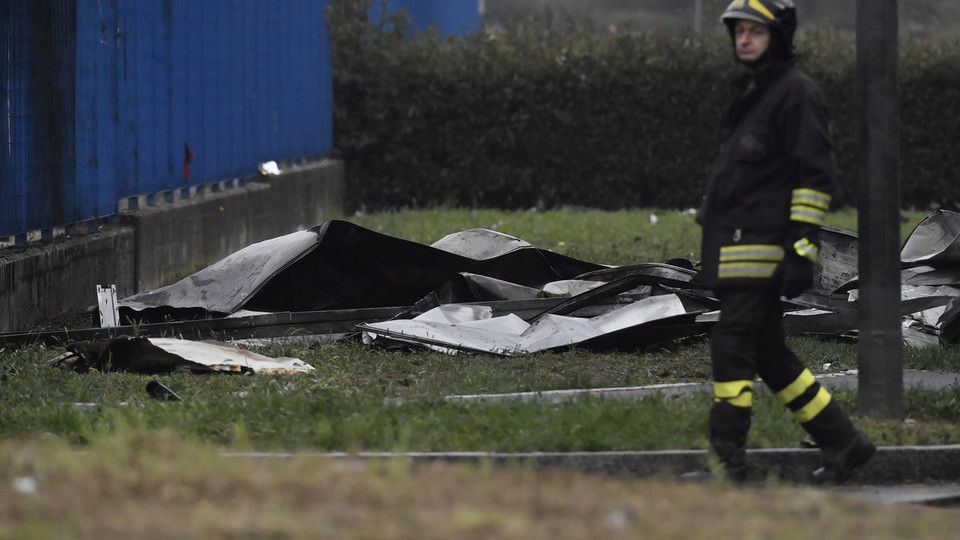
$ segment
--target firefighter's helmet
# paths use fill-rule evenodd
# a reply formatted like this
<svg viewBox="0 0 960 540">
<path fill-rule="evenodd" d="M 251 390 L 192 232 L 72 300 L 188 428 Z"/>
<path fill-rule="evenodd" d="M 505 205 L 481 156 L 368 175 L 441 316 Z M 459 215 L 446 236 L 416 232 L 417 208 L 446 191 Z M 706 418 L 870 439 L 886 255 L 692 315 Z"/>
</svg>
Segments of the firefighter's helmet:
<svg viewBox="0 0 960 540">
<path fill-rule="evenodd" d="M 757 22 L 766 25 L 779 34 L 788 53 L 792 53 L 794 36 L 797 24 L 796 10 L 793 0 L 732 0 L 720 18 L 728 27 L 732 33 L 737 20 L 743 19 Z"/>
</svg>

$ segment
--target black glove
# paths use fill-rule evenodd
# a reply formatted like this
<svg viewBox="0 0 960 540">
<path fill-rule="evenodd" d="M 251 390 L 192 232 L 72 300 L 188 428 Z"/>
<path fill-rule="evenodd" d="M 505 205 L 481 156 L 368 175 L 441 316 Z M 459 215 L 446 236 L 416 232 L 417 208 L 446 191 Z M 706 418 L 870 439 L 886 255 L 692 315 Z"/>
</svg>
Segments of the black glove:
<svg viewBox="0 0 960 540">
<path fill-rule="evenodd" d="M 782 264 L 782 269 L 783 277 L 780 290 L 781 295 L 787 299 L 791 299 L 798 296 L 813 285 L 815 270 L 815 265 L 812 261 L 793 252 L 787 252 Z"/>
</svg>

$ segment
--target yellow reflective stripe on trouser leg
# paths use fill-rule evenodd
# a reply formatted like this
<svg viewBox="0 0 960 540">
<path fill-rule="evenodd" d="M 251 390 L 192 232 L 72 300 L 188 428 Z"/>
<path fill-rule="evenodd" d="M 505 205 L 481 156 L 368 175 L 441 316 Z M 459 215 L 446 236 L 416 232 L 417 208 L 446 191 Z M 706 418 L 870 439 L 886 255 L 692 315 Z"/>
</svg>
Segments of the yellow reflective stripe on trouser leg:
<svg viewBox="0 0 960 540">
<path fill-rule="evenodd" d="M 792 205 L 805 205 L 820 209 L 825 211 L 829 209 L 829 206 L 832 199 L 829 194 L 808 188 L 798 188 L 793 190 L 792 195 Z"/>
<path fill-rule="evenodd" d="M 814 376 L 808 369 L 804 369 L 796 379 L 785 388 L 776 393 L 777 397 L 782 404 L 787 405 L 800 396 L 816 382 Z"/>
<path fill-rule="evenodd" d="M 753 380 L 738 380 L 736 381 L 714 382 L 714 391 L 715 401 L 726 401 L 732 405 L 738 407 L 747 408 L 752 407 L 752 394 Z"/>
<path fill-rule="evenodd" d="M 826 389 L 821 386 L 818 392 L 813 399 L 800 409 L 794 412 L 796 420 L 800 423 L 805 423 L 814 419 L 831 401 L 831 395 Z"/>
</svg>

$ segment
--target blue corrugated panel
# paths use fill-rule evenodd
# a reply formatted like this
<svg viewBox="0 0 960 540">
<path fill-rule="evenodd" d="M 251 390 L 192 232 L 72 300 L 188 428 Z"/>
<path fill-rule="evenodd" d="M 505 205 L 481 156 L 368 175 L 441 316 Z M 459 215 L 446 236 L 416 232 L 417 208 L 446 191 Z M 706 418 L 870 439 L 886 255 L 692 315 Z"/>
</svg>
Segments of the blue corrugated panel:
<svg viewBox="0 0 960 540">
<path fill-rule="evenodd" d="M 6 0 L 0 8 L 0 80 L 4 95 L 0 172 L 0 236 L 114 213 L 120 198 L 254 174 L 258 163 L 328 155 L 332 147 L 332 87 L 328 34 L 324 17 L 327 0 L 279 0 L 269 3 L 256 0 L 159 0 L 139 2 L 108 2 L 100 0 Z M 188 149 L 194 160 L 186 164 Z"/>
<path fill-rule="evenodd" d="M 120 191 L 119 173 L 116 158 L 119 148 L 119 125 L 120 105 L 118 97 L 120 85 L 118 64 L 120 36 L 118 32 L 116 13 L 112 2 L 102 2 L 95 0 L 79 0 L 77 4 L 76 61 L 76 107 L 75 111 L 76 147 L 76 181 L 79 187 L 95 204 L 95 209 L 87 217 L 108 215 L 115 211 Z"/>
<path fill-rule="evenodd" d="M 391 12 L 396 12 L 402 9 L 406 11 L 410 18 L 411 27 L 415 31 L 422 31 L 432 26 L 443 35 L 449 36 L 470 34 L 479 30 L 481 25 L 481 20 L 479 12 L 479 0 L 388 0 L 387 9 Z M 379 16 L 380 3 L 375 1 L 371 16 L 375 18 Z"/>
<path fill-rule="evenodd" d="M 0 38 L 4 54 L 0 58 L 0 81 L 5 99 L 0 102 L 3 114 L 0 130 L 3 147 L 0 163 L 2 167 L 0 179 L 0 231 L 20 231 L 25 229 L 26 165 L 26 130 L 28 123 L 26 114 L 28 90 L 27 42 L 28 0 L 10 0 L 0 10 Z"/>
</svg>

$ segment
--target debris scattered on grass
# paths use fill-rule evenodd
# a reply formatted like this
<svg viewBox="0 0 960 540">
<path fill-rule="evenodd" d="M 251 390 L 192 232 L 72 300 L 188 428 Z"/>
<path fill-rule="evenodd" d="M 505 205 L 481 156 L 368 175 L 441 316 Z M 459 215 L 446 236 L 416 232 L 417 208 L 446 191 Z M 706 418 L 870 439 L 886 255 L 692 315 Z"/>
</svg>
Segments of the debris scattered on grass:
<svg viewBox="0 0 960 540">
<path fill-rule="evenodd" d="M 313 370 L 312 366 L 296 358 L 273 358 L 218 342 L 188 340 L 168 338 L 133 338 L 121 337 L 105 341 L 73 343 L 68 346 L 69 352 L 56 357 L 50 362 L 66 369 L 83 372 L 93 369 L 103 372 L 120 371 L 147 374 L 160 374 L 183 370 L 199 373 L 233 373 L 244 374 L 289 375 L 307 373 Z"/>
</svg>

